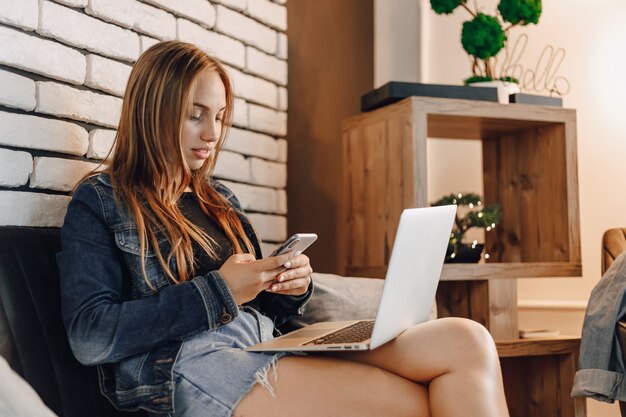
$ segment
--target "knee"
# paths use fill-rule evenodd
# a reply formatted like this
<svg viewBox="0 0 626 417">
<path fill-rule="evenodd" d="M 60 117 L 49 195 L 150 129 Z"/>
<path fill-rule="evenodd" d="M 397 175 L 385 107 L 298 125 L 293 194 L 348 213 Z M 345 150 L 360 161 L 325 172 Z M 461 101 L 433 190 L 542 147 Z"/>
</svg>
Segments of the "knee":
<svg viewBox="0 0 626 417">
<path fill-rule="evenodd" d="M 494 341 L 490 333 L 484 326 L 477 322 L 472 320 L 461 318 L 443 318 L 442 321 L 445 327 L 445 331 L 449 333 L 457 346 L 458 352 L 462 359 L 467 364 L 474 364 L 478 366 L 492 365 L 499 362 L 497 352 Z"/>
</svg>

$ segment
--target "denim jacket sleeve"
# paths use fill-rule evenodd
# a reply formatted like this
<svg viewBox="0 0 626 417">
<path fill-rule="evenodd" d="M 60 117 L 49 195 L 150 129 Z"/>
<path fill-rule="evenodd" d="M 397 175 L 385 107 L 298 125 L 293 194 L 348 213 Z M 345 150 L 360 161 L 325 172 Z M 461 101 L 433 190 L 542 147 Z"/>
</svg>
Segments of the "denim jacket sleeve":
<svg viewBox="0 0 626 417">
<path fill-rule="evenodd" d="M 589 300 L 583 324 L 578 370 L 575 376 L 572 392 L 572 397 L 590 397 L 596 400 L 613 403 L 615 400 L 626 401 L 626 369 L 623 359 L 621 346 L 615 325 L 626 315 L 626 252 L 617 258 L 592 290 Z"/>
<path fill-rule="evenodd" d="M 57 257 L 61 280 L 62 306 L 63 319 L 73 352 L 80 362 L 88 365 L 115 362 L 125 357 L 146 351 L 174 340 L 180 340 L 209 329 L 214 329 L 235 317 L 239 311 L 230 290 L 218 270 L 180 284 L 164 287 L 154 295 L 139 299 L 132 299 L 128 296 L 129 272 L 107 224 L 101 198 L 95 187 L 87 182 L 80 186 L 70 202 L 61 234 L 62 250 Z"/>
</svg>

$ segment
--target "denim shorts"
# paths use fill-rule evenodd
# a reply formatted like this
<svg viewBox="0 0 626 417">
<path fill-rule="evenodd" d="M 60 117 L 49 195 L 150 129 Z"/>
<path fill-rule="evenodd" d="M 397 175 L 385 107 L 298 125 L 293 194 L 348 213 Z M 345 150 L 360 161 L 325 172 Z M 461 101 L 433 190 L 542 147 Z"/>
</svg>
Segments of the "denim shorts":
<svg viewBox="0 0 626 417">
<path fill-rule="evenodd" d="M 238 404 L 257 382 L 272 392 L 271 381 L 277 377 L 275 366 L 277 361 L 288 353 L 260 353 L 243 351 L 243 348 L 272 338 L 274 328 L 272 320 L 248 307 L 244 307 L 232 322 L 213 331 L 204 332 L 184 341 L 173 369 L 174 379 L 174 412 L 171 417 L 195 417 L 199 416 L 230 417 Z"/>
</svg>

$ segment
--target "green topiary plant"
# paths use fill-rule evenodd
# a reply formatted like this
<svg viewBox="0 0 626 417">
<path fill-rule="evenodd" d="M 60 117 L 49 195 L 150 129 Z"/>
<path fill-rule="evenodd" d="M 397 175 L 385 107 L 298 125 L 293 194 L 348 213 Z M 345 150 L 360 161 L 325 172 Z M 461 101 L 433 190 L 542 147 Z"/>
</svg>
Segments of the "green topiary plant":
<svg viewBox="0 0 626 417">
<path fill-rule="evenodd" d="M 458 208 L 450 238 L 446 258 L 447 262 L 476 262 L 480 259 L 480 255 L 482 251 L 482 245 L 479 246 L 477 242 L 468 243 L 463 241 L 465 234 L 472 228 L 484 228 L 487 232 L 493 229 L 500 222 L 501 214 L 499 205 L 495 204 L 484 207 L 481 198 L 478 194 L 472 193 L 458 193 L 446 195 L 430 205 L 435 206 L 456 204 Z M 467 254 L 475 256 L 475 259 L 469 260 L 459 260 L 461 254 Z"/>
<path fill-rule="evenodd" d="M 518 81 L 495 73 L 495 57 L 506 44 L 508 31 L 513 27 L 519 25 L 537 24 L 542 10 L 541 0 L 500 0 L 497 10 L 499 13 L 497 17 L 488 15 L 478 11 L 478 6 L 473 11 L 467 4 L 467 0 L 430 0 L 432 9 L 438 14 L 450 14 L 460 6 L 472 15 L 473 19 L 462 24 L 461 42 L 464 49 L 473 59 L 472 68 L 473 76 L 463 81 L 468 84 L 477 80 L 486 81 L 497 79 L 516 82 Z M 508 27 L 503 27 L 505 21 L 509 23 Z"/>
</svg>

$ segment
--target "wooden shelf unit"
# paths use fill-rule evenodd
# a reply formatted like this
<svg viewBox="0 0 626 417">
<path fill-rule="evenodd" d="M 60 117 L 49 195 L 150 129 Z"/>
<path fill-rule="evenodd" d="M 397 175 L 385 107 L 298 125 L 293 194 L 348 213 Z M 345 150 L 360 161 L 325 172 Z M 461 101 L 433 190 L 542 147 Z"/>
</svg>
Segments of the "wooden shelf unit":
<svg viewBox="0 0 626 417">
<path fill-rule="evenodd" d="M 385 277 L 400 214 L 404 208 L 428 206 L 427 173 L 427 138 L 479 140 L 482 144 L 484 204 L 499 203 L 502 211 L 502 221 L 494 230 L 486 234 L 486 249 L 490 256 L 488 263 L 470 264 L 444 264 L 437 296 L 438 315 L 468 317 L 485 325 L 495 339 L 501 360 L 507 398 L 512 417 L 535 416 L 584 417 L 586 412 L 584 400 L 569 398 L 578 354 L 580 338 L 533 339 L 518 340 L 517 299 L 517 278 L 578 277 L 582 276 L 577 175 L 576 114 L 574 110 L 543 106 L 420 97 L 411 97 L 397 103 L 344 120 L 342 128 L 344 200 L 342 204 L 339 228 L 341 270 L 348 276 Z"/>
<path fill-rule="evenodd" d="M 481 141 L 483 157 L 483 191 L 485 204 L 499 203 L 503 214 L 501 223 L 486 235 L 486 250 L 490 255 L 489 263 L 444 265 L 438 297 L 439 314 L 473 318 L 487 326 L 497 340 L 517 337 L 516 278 L 561 277 L 578 277 L 582 276 L 579 217 L 575 110 L 545 106 L 514 104 L 505 105 L 491 102 L 423 97 L 410 97 L 394 104 L 346 119 L 342 127 L 344 201 L 342 201 L 339 238 L 342 250 L 340 270 L 346 275 L 384 277 L 388 263 L 400 214 L 404 208 L 428 206 L 427 171 L 427 139 L 460 139 Z"/>
<path fill-rule="evenodd" d="M 496 345 L 500 358 L 508 407 L 511 417 L 551 416 L 558 417 L 586 417 L 586 404 L 584 398 L 571 398 L 570 393 L 577 364 L 580 341 L 579 337 L 557 337 L 541 339 L 522 339 L 506 341 L 498 341 Z"/>
</svg>

